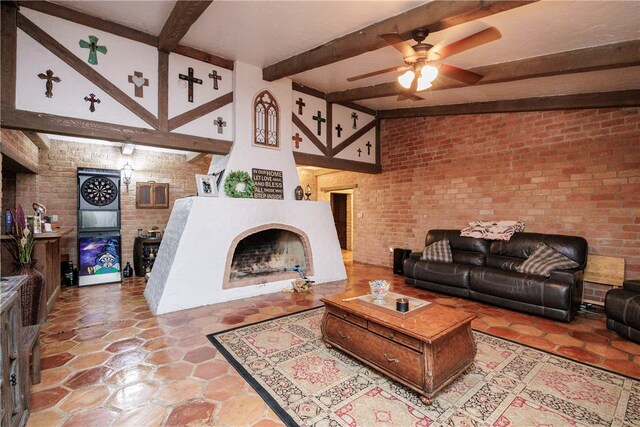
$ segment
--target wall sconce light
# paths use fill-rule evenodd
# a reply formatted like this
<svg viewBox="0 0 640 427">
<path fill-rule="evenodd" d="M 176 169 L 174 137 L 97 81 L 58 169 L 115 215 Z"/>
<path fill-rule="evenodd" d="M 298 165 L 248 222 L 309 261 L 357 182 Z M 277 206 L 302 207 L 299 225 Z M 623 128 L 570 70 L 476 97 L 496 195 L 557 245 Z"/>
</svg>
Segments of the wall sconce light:
<svg viewBox="0 0 640 427">
<path fill-rule="evenodd" d="M 134 170 L 131 165 L 127 162 L 123 167 L 121 171 L 123 175 L 123 181 L 126 187 L 127 193 L 129 192 L 129 185 L 131 182 L 132 175 L 134 171 Z"/>
</svg>

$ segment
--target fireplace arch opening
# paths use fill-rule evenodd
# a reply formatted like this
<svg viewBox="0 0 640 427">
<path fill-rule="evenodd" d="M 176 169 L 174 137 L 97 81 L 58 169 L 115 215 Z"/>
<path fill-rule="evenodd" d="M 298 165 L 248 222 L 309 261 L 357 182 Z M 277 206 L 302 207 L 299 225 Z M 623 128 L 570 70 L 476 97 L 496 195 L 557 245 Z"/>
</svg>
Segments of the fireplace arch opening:
<svg viewBox="0 0 640 427">
<path fill-rule="evenodd" d="M 305 233 L 297 228 L 282 224 L 269 224 L 245 231 L 234 239 L 230 248 L 227 258 L 223 288 L 233 288 L 273 282 L 289 279 L 301 278 L 300 273 L 291 269 L 297 266 L 309 276 L 313 275 L 313 266 L 309 241 Z"/>
</svg>

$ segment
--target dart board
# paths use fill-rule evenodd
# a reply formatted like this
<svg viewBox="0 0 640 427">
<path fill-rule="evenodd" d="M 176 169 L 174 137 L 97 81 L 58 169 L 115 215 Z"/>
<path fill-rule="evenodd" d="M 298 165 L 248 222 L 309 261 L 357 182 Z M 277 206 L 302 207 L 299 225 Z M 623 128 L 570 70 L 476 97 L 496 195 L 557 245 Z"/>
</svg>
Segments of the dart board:
<svg viewBox="0 0 640 427">
<path fill-rule="evenodd" d="M 81 187 L 81 194 L 83 199 L 92 205 L 97 206 L 105 206 L 113 202 L 116 198 L 118 194 L 117 187 L 112 180 L 106 177 L 95 176 L 86 180 Z"/>
</svg>

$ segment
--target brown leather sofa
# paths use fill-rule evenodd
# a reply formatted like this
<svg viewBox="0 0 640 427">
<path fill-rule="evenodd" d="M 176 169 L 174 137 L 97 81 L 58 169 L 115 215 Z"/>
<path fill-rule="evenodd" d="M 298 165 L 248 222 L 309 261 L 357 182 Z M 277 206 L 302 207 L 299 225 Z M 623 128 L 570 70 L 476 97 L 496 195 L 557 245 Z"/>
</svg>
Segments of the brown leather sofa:
<svg viewBox="0 0 640 427">
<path fill-rule="evenodd" d="M 636 342 L 640 343 L 640 280 L 626 280 L 623 284 L 623 289 L 613 289 L 607 292 L 605 299 L 605 311 L 607 318 L 607 327 L 625 337 Z"/>
<path fill-rule="evenodd" d="M 583 274 L 587 259 L 588 245 L 586 240 L 582 237 L 562 235 L 516 232 L 509 241 L 494 241 L 460 236 L 460 230 L 430 230 L 426 237 L 426 246 L 444 239 L 449 239 L 454 262 L 450 263 L 421 260 L 422 253 L 413 253 L 404 263 L 404 272 L 405 282 L 421 288 L 474 300 L 570 323 L 574 317 L 581 302 L 583 283 Z M 552 271 L 550 277 L 520 273 L 515 268 L 524 262 L 534 251 L 541 242 L 579 264 L 577 269 Z"/>
</svg>

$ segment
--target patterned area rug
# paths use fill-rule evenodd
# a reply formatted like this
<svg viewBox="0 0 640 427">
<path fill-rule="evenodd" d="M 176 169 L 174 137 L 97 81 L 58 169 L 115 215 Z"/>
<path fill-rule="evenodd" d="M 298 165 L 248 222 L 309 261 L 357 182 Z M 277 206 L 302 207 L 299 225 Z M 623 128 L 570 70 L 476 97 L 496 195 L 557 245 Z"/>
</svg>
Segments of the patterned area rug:
<svg viewBox="0 0 640 427">
<path fill-rule="evenodd" d="M 640 426 L 640 382 L 632 379 L 478 332 L 474 332 L 478 349 L 474 366 L 438 394 L 431 406 L 422 404 L 416 393 L 376 372 L 336 349 L 327 349 L 321 338 L 320 326 L 323 307 L 210 335 L 209 339 L 288 426 L 436 426 L 440 425 L 459 426 Z"/>
</svg>

